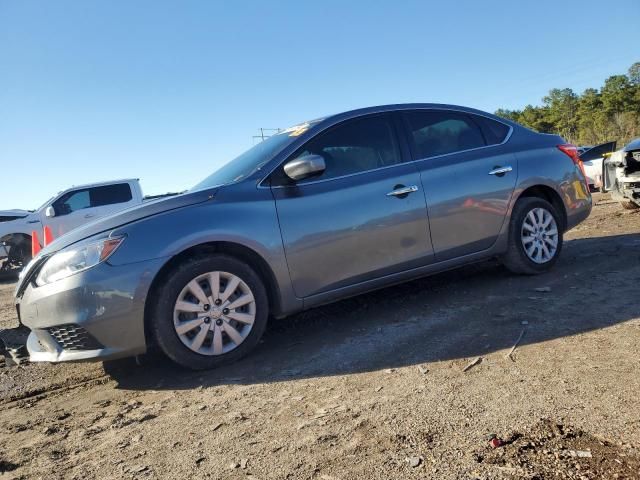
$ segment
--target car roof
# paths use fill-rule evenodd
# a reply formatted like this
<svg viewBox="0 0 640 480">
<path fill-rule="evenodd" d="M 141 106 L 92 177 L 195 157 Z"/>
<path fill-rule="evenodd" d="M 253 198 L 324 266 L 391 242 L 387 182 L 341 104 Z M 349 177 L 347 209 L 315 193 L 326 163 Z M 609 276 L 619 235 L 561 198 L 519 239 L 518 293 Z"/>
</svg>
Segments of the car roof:
<svg viewBox="0 0 640 480">
<path fill-rule="evenodd" d="M 62 191 L 66 191 L 71 189 L 84 188 L 88 188 L 101 186 L 122 183 L 126 183 L 137 182 L 140 180 L 136 178 L 131 178 L 127 179 L 119 179 L 93 183 L 87 184 L 73 185 Z"/>
<path fill-rule="evenodd" d="M 367 107 L 355 109 L 324 117 L 322 120 L 334 120 L 337 118 L 350 118 L 373 113 L 411 110 L 420 109 L 429 109 L 450 110 L 466 112 L 488 117 L 513 126 L 518 124 L 507 119 L 502 118 L 488 112 L 468 107 L 451 104 L 429 103 L 408 103 L 404 104 L 391 104 Z"/>
</svg>

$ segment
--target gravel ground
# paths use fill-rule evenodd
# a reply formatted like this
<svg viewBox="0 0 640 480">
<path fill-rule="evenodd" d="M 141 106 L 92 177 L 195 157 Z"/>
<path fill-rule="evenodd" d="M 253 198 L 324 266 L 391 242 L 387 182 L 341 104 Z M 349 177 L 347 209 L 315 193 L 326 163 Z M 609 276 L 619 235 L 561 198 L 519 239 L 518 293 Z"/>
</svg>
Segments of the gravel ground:
<svg viewBox="0 0 640 480">
<path fill-rule="evenodd" d="M 640 478 L 640 418 L 638 407 L 640 388 L 640 306 L 637 301 L 640 278 L 640 214 L 598 197 L 599 202 L 588 221 L 568 233 L 562 257 L 552 272 L 536 277 L 512 277 L 493 261 L 368 294 L 273 323 L 256 353 L 235 365 L 210 372 L 187 372 L 152 354 L 143 358 L 140 366 L 131 361 L 96 364 L 0 366 L 0 478 L 197 478 L 368 479 L 413 478 L 454 479 Z M 11 296 L 15 285 L 0 283 L 0 329 L 16 325 Z M 522 334 L 521 341 L 511 356 L 507 355 Z"/>
</svg>

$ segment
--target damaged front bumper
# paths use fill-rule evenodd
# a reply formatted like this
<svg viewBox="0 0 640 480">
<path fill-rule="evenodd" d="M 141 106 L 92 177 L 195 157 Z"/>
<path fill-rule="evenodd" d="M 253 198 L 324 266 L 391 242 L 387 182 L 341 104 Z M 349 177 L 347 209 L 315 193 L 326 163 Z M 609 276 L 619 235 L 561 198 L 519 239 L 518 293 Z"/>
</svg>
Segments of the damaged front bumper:
<svg viewBox="0 0 640 480">
<path fill-rule="evenodd" d="M 21 322 L 31 330 L 26 343 L 30 362 L 100 361 L 141 354 L 147 349 L 144 324 L 144 313 L 146 297 L 152 280 L 162 264 L 162 260 L 157 259 L 120 266 L 113 266 L 106 263 L 50 284 L 39 286 L 25 278 L 18 288 L 16 302 Z M 28 272 L 28 276 L 35 276 L 34 272 Z"/>
<path fill-rule="evenodd" d="M 613 200 L 621 202 L 630 202 L 636 205 L 640 208 L 640 139 L 636 139 L 604 160 L 603 165 L 603 178 L 604 190 L 610 192 Z"/>
</svg>

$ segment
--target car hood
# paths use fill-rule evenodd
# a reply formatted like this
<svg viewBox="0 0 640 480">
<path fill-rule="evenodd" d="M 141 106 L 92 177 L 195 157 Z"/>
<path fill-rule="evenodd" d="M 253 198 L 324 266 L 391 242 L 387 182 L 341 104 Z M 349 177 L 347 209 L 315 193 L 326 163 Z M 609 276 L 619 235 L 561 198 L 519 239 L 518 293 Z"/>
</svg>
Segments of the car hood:
<svg viewBox="0 0 640 480">
<path fill-rule="evenodd" d="M 47 255 L 92 236 L 97 235 L 136 221 L 168 211 L 212 200 L 220 187 L 215 187 L 193 192 L 189 192 L 176 196 L 145 202 L 141 204 L 98 219 L 75 229 L 63 235 L 42 250 L 41 255 Z"/>
<path fill-rule="evenodd" d="M 14 209 L 10 210 L 0 210 L 0 217 L 5 216 L 10 217 L 23 218 L 31 214 L 32 212 L 25 210 L 17 209 Z"/>
<path fill-rule="evenodd" d="M 640 138 L 637 138 L 632 141 L 623 147 L 623 151 L 628 152 L 636 150 L 640 150 Z"/>
</svg>

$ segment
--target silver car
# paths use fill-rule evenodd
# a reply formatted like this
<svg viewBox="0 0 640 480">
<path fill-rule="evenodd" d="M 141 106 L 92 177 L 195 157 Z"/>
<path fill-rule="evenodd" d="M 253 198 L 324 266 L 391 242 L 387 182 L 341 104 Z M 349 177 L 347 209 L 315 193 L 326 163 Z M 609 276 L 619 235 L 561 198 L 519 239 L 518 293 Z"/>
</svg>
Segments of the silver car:
<svg viewBox="0 0 640 480">
<path fill-rule="evenodd" d="M 25 268 L 15 294 L 20 321 L 31 329 L 27 345 L 31 361 L 102 360 L 141 354 L 154 345 L 177 363 L 195 369 L 210 368 L 239 359 L 257 345 L 270 316 L 281 317 L 353 295 L 493 257 L 499 258 L 509 270 L 521 274 L 536 274 L 552 268 L 562 249 L 563 233 L 585 219 L 590 213 L 592 203 L 575 147 L 556 135 L 540 134 L 490 114 L 465 107 L 431 104 L 411 104 L 365 108 L 303 123 L 271 137 L 231 161 L 183 195 L 138 206 L 70 232 L 47 247 Z"/>
</svg>

